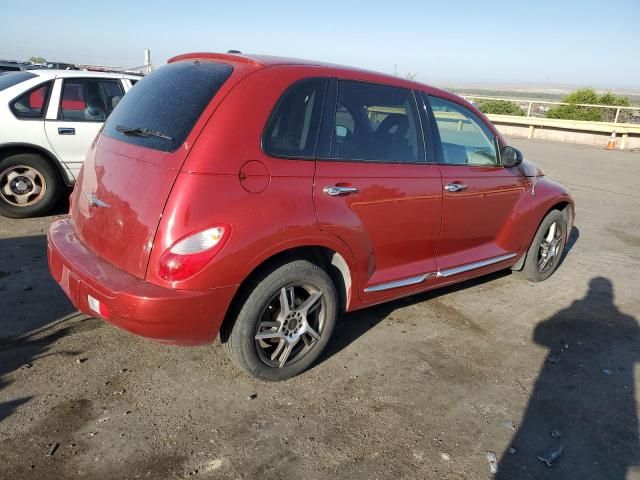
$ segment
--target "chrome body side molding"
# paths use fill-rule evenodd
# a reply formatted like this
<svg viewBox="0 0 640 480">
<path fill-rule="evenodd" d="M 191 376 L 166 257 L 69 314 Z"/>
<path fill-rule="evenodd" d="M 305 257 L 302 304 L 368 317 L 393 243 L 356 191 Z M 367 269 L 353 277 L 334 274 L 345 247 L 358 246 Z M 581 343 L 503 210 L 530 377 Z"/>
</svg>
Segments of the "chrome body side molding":
<svg viewBox="0 0 640 480">
<path fill-rule="evenodd" d="M 476 262 L 471 263 L 437 272 L 433 272 L 380 284 L 368 287 L 363 290 L 367 293 L 382 291 L 397 288 L 418 284 L 430 278 L 441 277 L 448 277 L 494 264 L 515 257 L 518 253 L 511 253 Z"/>
<path fill-rule="evenodd" d="M 480 268 L 494 264 L 515 257 L 518 253 L 511 253 L 472 263 L 444 270 L 437 273 L 438 277 L 447 277 Z"/>
<path fill-rule="evenodd" d="M 437 275 L 437 273 L 428 273 L 412 277 L 394 281 L 380 284 L 365 288 L 364 292 L 374 292 L 403 287 L 412 285 L 420 283 L 424 281 L 428 278 L 435 278 Z"/>
</svg>

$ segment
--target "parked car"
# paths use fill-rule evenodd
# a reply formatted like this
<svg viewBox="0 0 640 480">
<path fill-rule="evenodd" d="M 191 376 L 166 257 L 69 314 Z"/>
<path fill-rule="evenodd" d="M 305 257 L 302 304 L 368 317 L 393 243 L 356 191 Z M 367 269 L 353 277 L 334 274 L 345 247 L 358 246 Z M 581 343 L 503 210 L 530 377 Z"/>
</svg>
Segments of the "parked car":
<svg viewBox="0 0 640 480">
<path fill-rule="evenodd" d="M 462 281 L 502 269 L 521 270 L 530 281 L 543 281 L 557 269 L 573 222 L 574 202 L 567 190 L 547 178 L 503 138 L 481 112 L 457 96 L 413 81 L 351 68 L 274 57 L 200 53 L 179 56 L 145 78 L 121 102 L 92 146 L 71 198 L 71 217 L 54 221 L 48 235 L 50 272 L 78 309 L 134 333 L 171 344 L 196 345 L 214 340 L 218 334 L 232 361 L 252 377 L 282 381 L 310 367 L 328 343 L 339 314 Z"/>
<path fill-rule="evenodd" d="M 26 70 L 32 65 L 31 63 L 12 60 L 0 60 L 0 73 L 5 72 L 19 71 Z"/>
<path fill-rule="evenodd" d="M 0 73 L 0 172 L 0 214 L 14 218 L 21 218 L 45 214 L 55 205 L 66 186 L 73 185 L 89 147 L 105 120 L 119 101 L 139 77 L 130 75 L 76 71 L 39 70 Z"/>
</svg>

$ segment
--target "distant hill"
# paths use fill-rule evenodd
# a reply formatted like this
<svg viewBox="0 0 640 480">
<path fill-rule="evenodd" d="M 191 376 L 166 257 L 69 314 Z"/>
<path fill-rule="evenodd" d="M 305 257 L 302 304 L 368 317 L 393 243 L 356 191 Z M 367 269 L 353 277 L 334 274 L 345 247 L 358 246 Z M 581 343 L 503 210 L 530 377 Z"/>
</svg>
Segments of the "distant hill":
<svg viewBox="0 0 640 480">
<path fill-rule="evenodd" d="M 470 95 L 475 95 L 536 100 L 561 101 L 564 96 L 574 90 L 581 87 L 562 85 L 557 86 L 549 85 L 543 86 L 509 85 L 463 84 L 447 84 L 440 87 L 459 94 Z M 632 106 L 640 106 L 640 89 L 602 89 L 596 88 L 597 93 L 611 92 L 617 95 L 623 95 L 628 97 Z"/>
</svg>

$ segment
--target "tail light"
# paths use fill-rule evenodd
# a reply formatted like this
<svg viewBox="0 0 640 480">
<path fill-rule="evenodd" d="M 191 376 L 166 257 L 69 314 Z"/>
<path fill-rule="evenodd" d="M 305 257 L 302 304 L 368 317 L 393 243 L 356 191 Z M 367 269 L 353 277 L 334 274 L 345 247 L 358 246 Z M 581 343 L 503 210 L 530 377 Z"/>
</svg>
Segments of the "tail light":
<svg viewBox="0 0 640 480">
<path fill-rule="evenodd" d="M 231 228 L 227 225 L 216 225 L 195 233 L 190 234 L 180 239 L 164 252 L 159 260 L 158 273 L 161 278 L 168 281 L 178 281 L 186 279 L 201 270 L 222 248 L 228 239 Z"/>
</svg>

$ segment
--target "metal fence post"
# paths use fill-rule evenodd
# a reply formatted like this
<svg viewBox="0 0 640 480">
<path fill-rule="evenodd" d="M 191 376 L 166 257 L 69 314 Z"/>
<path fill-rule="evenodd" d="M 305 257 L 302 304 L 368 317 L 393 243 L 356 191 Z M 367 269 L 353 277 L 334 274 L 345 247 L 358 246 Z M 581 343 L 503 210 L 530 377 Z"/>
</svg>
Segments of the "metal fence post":
<svg viewBox="0 0 640 480">
<path fill-rule="evenodd" d="M 616 110 L 616 114 L 615 116 L 614 123 L 618 123 L 619 116 L 621 109 L 619 106 Z"/>
<path fill-rule="evenodd" d="M 532 105 L 532 103 L 530 100 L 528 104 L 527 117 L 530 117 Z"/>
</svg>

